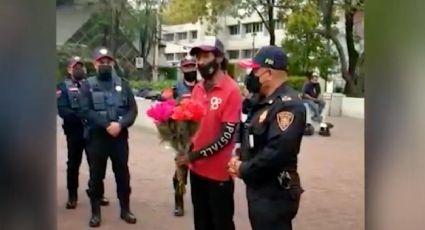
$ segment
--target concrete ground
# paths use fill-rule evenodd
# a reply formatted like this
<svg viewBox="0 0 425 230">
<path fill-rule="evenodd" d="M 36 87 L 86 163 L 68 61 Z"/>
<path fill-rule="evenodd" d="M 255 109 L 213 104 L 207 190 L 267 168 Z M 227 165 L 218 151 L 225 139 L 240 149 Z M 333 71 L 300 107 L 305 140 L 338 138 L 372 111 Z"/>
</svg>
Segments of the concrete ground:
<svg viewBox="0 0 425 230">
<path fill-rule="evenodd" d="M 306 191 L 303 195 L 299 212 L 294 222 L 294 229 L 301 230 L 360 230 L 364 228 L 364 121 L 350 118 L 334 118 L 330 120 L 335 124 L 332 137 L 328 138 L 316 135 L 304 138 L 299 159 L 299 170 L 303 185 Z M 103 220 L 101 229 L 130 229 L 162 230 L 177 229 L 188 230 L 193 229 L 192 218 L 192 211 L 189 194 L 185 196 L 187 211 L 186 217 L 177 218 L 172 215 L 173 201 L 173 191 L 171 181 L 174 168 L 173 153 L 160 144 L 155 134 L 149 131 L 136 127 L 131 129 L 130 146 L 130 159 L 131 183 L 133 191 L 131 198 L 132 209 L 138 220 L 137 225 L 128 225 L 119 219 L 119 205 L 116 198 L 114 178 L 109 160 L 107 175 L 105 181 L 105 194 L 111 201 L 111 206 L 102 208 Z M 58 124 L 57 145 L 57 198 L 58 230 L 72 230 L 89 229 L 88 222 L 90 215 L 89 201 L 84 191 L 87 185 L 88 177 L 88 170 L 85 158 L 80 173 L 79 207 L 75 210 L 65 210 L 66 194 L 66 144 L 62 130 Z M 236 228 L 240 230 L 250 230 L 247 212 L 244 184 L 238 180 L 236 184 L 235 199 L 235 218 Z"/>
</svg>

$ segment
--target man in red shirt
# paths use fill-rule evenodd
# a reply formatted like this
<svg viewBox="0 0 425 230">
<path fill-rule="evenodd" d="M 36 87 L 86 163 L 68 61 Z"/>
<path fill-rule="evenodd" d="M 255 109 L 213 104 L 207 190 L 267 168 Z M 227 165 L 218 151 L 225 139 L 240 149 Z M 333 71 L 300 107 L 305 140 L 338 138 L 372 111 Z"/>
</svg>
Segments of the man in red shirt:
<svg viewBox="0 0 425 230">
<path fill-rule="evenodd" d="M 204 104 L 207 113 L 202 120 L 199 128 L 192 140 L 192 151 L 176 159 L 177 165 L 189 164 L 192 200 L 194 211 L 194 222 L 195 230 L 234 230 L 235 226 L 233 221 L 234 209 L 234 182 L 227 170 L 227 165 L 232 155 L 232 151 L 235 145 L 234 138 L 236 126 L 240 122 L 242 99 L 237 83 L 225 73 L 227 61 L 224 56 L 224 48 L 222 42 L 214 37 L 207 37 L 201 44 L 192 48 L 190 54 L 196 57 L 199 72 L 203 79 L 194 88 L 192 92 L 192 98 Z"/>
</svg>

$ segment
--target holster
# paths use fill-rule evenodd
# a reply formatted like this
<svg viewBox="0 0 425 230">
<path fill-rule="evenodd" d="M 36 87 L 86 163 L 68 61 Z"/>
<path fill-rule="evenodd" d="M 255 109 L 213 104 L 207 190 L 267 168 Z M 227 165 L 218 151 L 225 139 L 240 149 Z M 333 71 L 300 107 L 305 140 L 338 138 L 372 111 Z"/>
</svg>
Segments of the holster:
<svg viewBox="0 0 425 230">
<path fill-rule="evenodd" d="M 290 198 L 295 201 L 299 201 L 304 190 L 301 186 L 300 178 L 298 173 L 295 171 L 282 171 L 282 172 L 278 178 L 279 183 L 281 187 L 282 187 L 289 192 Z"/>
<path fill-rule="evenodd" d="M 288 190 L 295 187 L 301 187 L 301 184 L 299 175 L 296 171 L 288 170 L 283 170 L 277 178 L 278 181 L 281 187 Z"/>
</svg>

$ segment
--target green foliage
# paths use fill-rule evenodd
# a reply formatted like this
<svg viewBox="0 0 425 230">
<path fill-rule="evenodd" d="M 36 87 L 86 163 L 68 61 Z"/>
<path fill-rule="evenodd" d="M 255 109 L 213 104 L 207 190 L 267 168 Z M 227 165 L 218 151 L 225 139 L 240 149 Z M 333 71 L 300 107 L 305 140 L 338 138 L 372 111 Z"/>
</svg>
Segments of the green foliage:
<svg viewBox="0 0 425 230">
<path fill-rule="evenodd" d="M 237 77 L 236 72 L 236 64 L 234 63 L 229 63 L 227 67 L 227 70 L 228 74 L 234 78 Z"/>
<path fill-rule="evenodd" d="M 288 17 L 288 25 L 287 23 L 288 36 L 282 41 L 282 45 L 289 56 L 289 71 L 290 75 L 304 75 L 306 72 L 318 69 L 322 78 L 327 78 L 330 71 L 334 68 L 337 63 L 337 55 L 333 53 L 327 40 L 320 35 L 312 32 L 320 26 L 320 14 L 317 7 L 313 1 L 309 1 L 305 6 L 294 12 Z"/>
<path fill-rule="evenodd" d="M 176 83 L 176 81 L 174 80 L 167 80 L 155 82 L 151 81 L 138 81 L 130 80 L 130 86 L 135 89 L 150 88 L 154 90 L 162 91 L 162 90 L 166 88 L 173 87 Z"/>
<path fill-rule="evenodd" d="M 178 70 L 178 68 L 176 67 L 160 67 L 159 69 L 158 67 L 159 75 L 161 76 L 165 76 L 163 77 L 167 80 L 177 80 Z"/>
<path fill-rule="evenodd" d="M 302 92 L 302 88 L 305 82 L 306 78 L 305 76 L 289 76 L 288 80 L 288 84 L 294 89 L 300 92 L 301 90 Z"/>
<path fill-rule="evenodd" d="M 152 88 L 150 89 L 161 91 L 166 88 L 172 87 L 178 82 L 175 80 L 165 80 L 156 82 L 150 81 L 144 81 L 130 80 L 130 86 L 135 89 L 139 90 L 143 88 Z M 288 84 L 296 90 L 301 91 L 305 81 L 305 77 L 303 76 L 290 76 L 288 80 Z M 240 85 L 241 89 L 243 88 L 243 85 Z"/>
</svg>

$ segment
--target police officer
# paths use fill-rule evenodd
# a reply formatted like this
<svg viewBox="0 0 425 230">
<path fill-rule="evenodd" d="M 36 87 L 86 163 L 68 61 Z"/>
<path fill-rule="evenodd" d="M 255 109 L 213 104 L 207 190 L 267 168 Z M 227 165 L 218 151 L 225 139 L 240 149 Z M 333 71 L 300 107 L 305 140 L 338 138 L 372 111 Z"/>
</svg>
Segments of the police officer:
<svg viewBox="0 0 425 230">
<path fill-rule="evenodd" d="M 111 160 L 117 186 L 117 196 L 119 200 L 121 208 L 121 212 L 120 217 L 126 222 L 132 224 L 136 223 L 136 218 L 130 211 L 129 199 L 131 191 L 130 184 L 130 175 L 128 165 L 128 159 L 129 153 L 128 140 L 129 134 L 128 129 L 135 121 L 137 114 L 137 106 L 132 92 L 127 82 L 117 76 L 113 70 L 114 63 L 114 59 L 109 50 L 105 48 L 101 48 L 95 51 L 94 60 L 94 65 L 97 72 L 97 76 L 89 77 L 82 87 L 82 101 L 83 115 L 87 120 L 89 129 L 88 140 L 88 147 L 92 159 L 92 163 L 88 193 L 91 201 L 92 211 L 92 216 L 89 223 L 89 227 L 98 227 L 101 223 L 101 216 L 100 201 L 103 193 L 103 189 L 101 185 L 102 178 L 105 173 L 108 156 Z"/>
<path fill-rule="evenodd" d="M 242 179 L 246 183 L 250 223 L 253 230 L 292 230 L 292 220 L 297 214 L 302 190 L 297 170 L 297 156 L 299 152 L 306 120 L 306 113 L 305 108 L 297 93 L 287 84 L 287 56 L 279 47 L 267 46 L 259 50 L 253 60 L 240 64 L 253 69 L 253 75 L 248 76 L 247 87 L 249 91 L 260 95 L 257 101 L 251 105 L 247 121 L 244 123 L 240 157 L 233 157 L 229 164 L 229 173 Z"/>
<path fill-rule="evenodd" d="M 183 74 L 183 79 L 177 83 L 173 89 L 174 94 L 174 98 L 190 97 L 191 92 L 193 88 L 197 82 L 197 77 L 196 60 L 189 56 L 182 59 L 180 63 L 180 68 Z M 178 184 L 177 175 L 177 170 L 173 177 L 173 184 L 175 192 L 175 201 L 174 216 L 184 216 L 184 202 L 183 195 L 177 189 Z M 185 166 L 181 166 L 183 169 L 184 178 L 184 182 L 186 185 L 188 171 L 187 166 L 183 165 Z"/>
<path fill-rule="evenodd" d="M 79 170 L 82 160 L 83 151 L 86 147 L 84 136 L 84 124 L 81 116 L 80 101 L 79 101 L 81 81 L 83 81 L 86 75 L 86 70 L 83 62 L 80 57 L 76 56 L 71 58 L 68 64 L 68 75 L 65 80 L 59 83 L 57 87 L 57 107 L 59 116 L 63 119 L 63 129 L 66 136 L 68 153 L 67 170 L 67 178 L 68 200 L 66 204 L 66 209 L 75 209 L 77 205 L 78 195 L 78 182 Z M 102 205 L 108 205 L 109 201 L 104 197 L 102 200 Z M 86 149 L 86 155 L 89 166 L 91 162 Z"/>
</svg>

